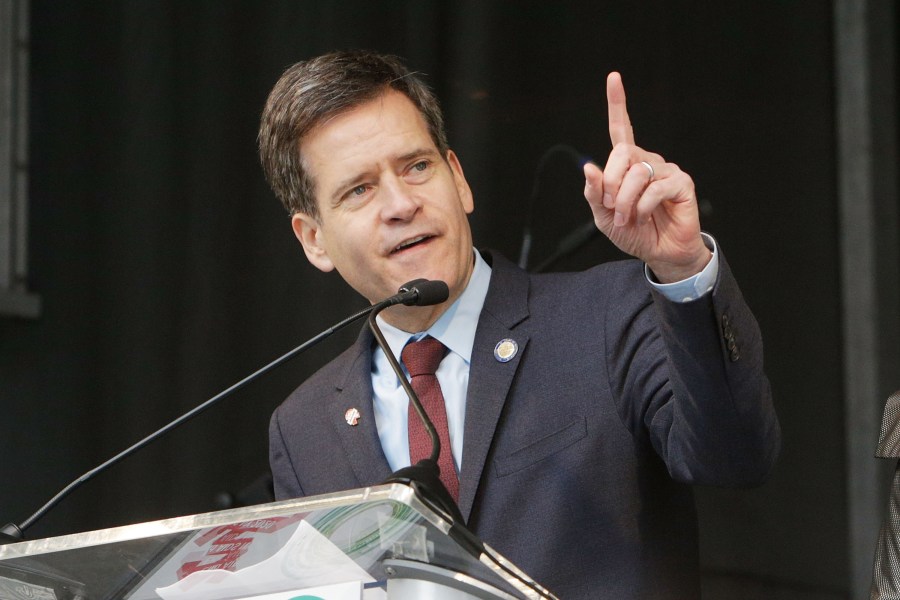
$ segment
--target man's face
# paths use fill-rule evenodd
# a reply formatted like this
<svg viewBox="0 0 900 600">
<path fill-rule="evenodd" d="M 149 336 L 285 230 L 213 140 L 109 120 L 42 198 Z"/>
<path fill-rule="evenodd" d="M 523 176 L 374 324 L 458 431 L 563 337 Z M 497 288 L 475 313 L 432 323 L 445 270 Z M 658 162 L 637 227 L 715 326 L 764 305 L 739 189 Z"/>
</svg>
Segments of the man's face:
<svg viewBox="0 0 900 600">
<path fill-rule="evenodd" d="M 389 91 L 379 97 L 320 124 L 301 140 L 301 158 L 314 183 L 318 217 L 297 213 L 291 222 L 310 262 L 323 271 L 335 269 L 356 290 L 373 303 L 393 294 L 404 282 L 419 278 L 444 280 L 450 288 L 451 301 L 461 293 L 467 283 L 473 267 L 472 238 L 467 216 L 473 209 L 472 195 L 455 153 L 442 157 L 430 136 L 425 121 L 410 100 L 399 92 Z"/>
</svg>

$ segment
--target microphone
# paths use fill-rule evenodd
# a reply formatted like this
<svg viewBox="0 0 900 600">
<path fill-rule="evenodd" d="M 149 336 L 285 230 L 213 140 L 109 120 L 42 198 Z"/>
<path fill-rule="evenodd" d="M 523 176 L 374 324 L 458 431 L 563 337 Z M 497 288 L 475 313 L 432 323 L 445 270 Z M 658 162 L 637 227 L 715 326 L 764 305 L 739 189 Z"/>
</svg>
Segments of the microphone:
<svg viewBox="0 0 900 600">
<path fill-rule="evenodd" d="M 449 296 L 449 287 L 442 281 L 433 281 L 418 279 L 403 285 L 397 296 L 390 298 L 374 307 L 368 318 L 368 324 L 376 340 L 394 371 L 431 440 L 432 451 L 429 457 L 392 474 L 384 483 L 402 483 L 410 486 L 417 490 L 424 501 L 444 514 L 452 525 L 464 523 L 460 510 L 440 479 L 440 470 L 437 462 L 440 455 L 441 446 L 437 431 L 424 409 L 418 397 L 404 374 L 400 365 L 387 343 L 376 321 L 376 315 L 393 304 L 388 303 L 394 298 L 410 297 L 410 305 L 426 306 L 444 302 Z M 470 534 L 463 539 L 469 548 L 481 552 L 481 543 Z"/>
<path fill-rule="evenodd" d="M 447 300 L 449 296 L 449 288 L 445 282 L 438 280 L 415 279 L 404 284 L 398 289 L 398 293 L 377 304 L 372 307 L 372 312 L 375 316 L 384 309 L 397 304 L 403 304 L 407 306 L 427 306 L 441 303 Z"/>
<path fill-rule="evenodd" d="M 422 406 L 418 397 L 404 375 L 400 366 L 389 347 L 375 319 L 381 311 L 395 304 L 425 306 L 437 304 L 445 301 L 449 296 L 449 288 L 445 282 L 437 280 L 416 279 L 401 286 L 397 294 L 374 306 L 368 318 L 368 324 L 374 335 L 379 346 L 385 354 L 391 366 L 412 403 L 417 414 L 422 421 L 432 443 L 432 452 L 429 459 L 434 462 L 435 470 L 440 452 L 440 442 L 436 429 Z"/>
<path fill-rule="evenodd" d="M 113 457 L 75 480 L 59 492 L 37 511 L 20 524 L 8 523 L 0 529 L 0 546 L 24 540 L 24 531 L 41 518 L 77 488 L 99 474 L 218 403 L 235 392 L 281 365 L 353 322 L 366 315 L 397 304 L 412 305 L 436 304 L 447 299 L 449 292 L 447 285 L 441 281 L 431 281 L 420 279 L 409 282 L 401 287 L 398 293 L 377 304 L 367 307 L 334 325 L 236 383 Z"/>
</svg>

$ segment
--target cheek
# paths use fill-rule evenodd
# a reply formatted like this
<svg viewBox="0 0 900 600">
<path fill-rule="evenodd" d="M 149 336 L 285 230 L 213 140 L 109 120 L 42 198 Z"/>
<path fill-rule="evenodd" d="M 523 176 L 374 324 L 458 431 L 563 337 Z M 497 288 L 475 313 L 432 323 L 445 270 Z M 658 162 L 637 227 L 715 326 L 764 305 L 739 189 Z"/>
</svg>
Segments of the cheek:
<svg viewBox="0 0 900 600">
<path fill-rule="evenodd" d="M 365 269 L 367 264 L 371 263 L 371 258 L 374 252 L 372 245 L 373 235 L 371 231 L 361 230 L 353 230 L 347 229 L 347 236 L 344 240 L 341 249 L 342 256 L 345 262 L 350 263 L 346 266 L 351 269 L 360 270 Z"/>
<path fill-rule="evenodd" d="M 358 252 L 358 248 L 363 245 L 363 240 L 369 237 L 362 233 L 358 222 L 352 219 L 338 218 L 332 217 L 329 221 L 327 227 L 321 230 L 323 243 L 331 255 L 340 255 L 347 256 Z"/>
</svg>

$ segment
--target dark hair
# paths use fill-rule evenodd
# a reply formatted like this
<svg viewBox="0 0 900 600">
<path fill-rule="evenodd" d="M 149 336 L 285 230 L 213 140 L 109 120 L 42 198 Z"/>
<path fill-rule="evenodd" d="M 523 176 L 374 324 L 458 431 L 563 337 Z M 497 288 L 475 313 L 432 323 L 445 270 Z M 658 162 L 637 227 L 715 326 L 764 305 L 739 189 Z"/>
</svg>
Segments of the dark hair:
<svg viewBox="0 0 900 600">
<path fill-rule="evenodd" d="M 436 97 L 418 76 L 407 69 L 397 57 L 366 51 L 341 51 L 327 54 L 293 65 L 284 72 L 270 93 L 262 115 L 258 138 L 260 159 L 267 179 L 275 194 L 291 214 L 304 213 L 316 217 L 318 213 L 314 192 L 314 182 L 305 167 L 299 150 L 302 138 L 325 120 L 372 100 L 391 89 L 401 92 L 411 100 L 425 120 L 431 137 L 442 156 L 446 156 L 448 148 L 442 114 Z"/>
</svg>

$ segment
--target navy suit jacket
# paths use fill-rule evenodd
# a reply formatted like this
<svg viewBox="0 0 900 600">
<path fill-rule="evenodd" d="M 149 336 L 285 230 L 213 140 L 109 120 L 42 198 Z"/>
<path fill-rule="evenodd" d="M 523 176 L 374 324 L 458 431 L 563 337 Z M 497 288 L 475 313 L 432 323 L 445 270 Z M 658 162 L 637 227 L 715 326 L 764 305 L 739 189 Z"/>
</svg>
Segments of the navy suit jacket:
<svg viewBox="0 0 900 600">
<path fill-rule="evenodd" d="M 469 526 L 478 536 L 562 599 L 699 599 L 697 523 L 691 485 L 748 486 L 765 481 L 779 451 L 780 433 L 763 367 L 761 334 L 722 256 L 714 292 L 691 303 L 677 304 L 657 295 L 644 277 L 642 263 L 632 260 L 601 265 L 581 273 L 530 275 L 500 256 L 482 253 L 492 267 L 490 286 L 476 330 L 467 395 L 459 506 Z M 378 484 L 391 474 L 376 432 L 372 403 L 371 364 L 372 335 L 365 328 L 354 345 L 307 380 L 274 412 L 270 430 L 270 458 L 277 498 L 292 498 Z M 516 340 L 520 349 L 511 362 L 501 363 L 493 357 L 496 344 L 507 337 Z M 363 415 L 353 428 L 344 421 L 345 410 L 356 407 Z"/>
</svg>

